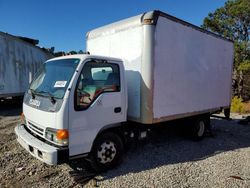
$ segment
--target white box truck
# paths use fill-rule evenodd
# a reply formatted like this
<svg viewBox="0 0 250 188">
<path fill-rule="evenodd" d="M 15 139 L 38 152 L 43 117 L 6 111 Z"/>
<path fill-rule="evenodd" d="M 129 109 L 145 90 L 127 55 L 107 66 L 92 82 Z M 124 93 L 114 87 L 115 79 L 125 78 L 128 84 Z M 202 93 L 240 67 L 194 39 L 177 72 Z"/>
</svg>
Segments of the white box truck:
<svg viewBox="0 0 250 188">
<path fill-rule="evenodd" d="M 15 128 L 18 142 L 35 157 L 49 164 L 59 164 L 78 157 L 89 157 L 95 169 L 101 170 L 110 168 L 118 164 L 121 160 L 124 148 L 130 139 L 147 136 L 143 128 L 156 126 L 161 122 L 172 122 L 176 120 L 188 120 L 187 125 L 194 137 L 198 140 L 202 138 L 209 127 L 209 121 L 210 115 L 217 111 L 230 108 L 233 58 L 233 43 L 228 40 L 164 13 L 159 11 L 152 11 L 90 31 L 87 35 L 87 49 L 91 54 L 79 55 L 74 55 L 56 58 L 47 61 L 34 79 L 25 95 L 23 105 L 23 123 Z"/>
<path fill-rule="evenodd" d="M 6 33 L 0 32 L 0 98 L 15 97 L 22 97 L 27 89 L 35 73 L 38 69 L 43 63 L 45 61 L 53 57 L 53 55 L 43 50 L 37 46 L 35 46 L 39 41 L 23 37 L 17 37 Z"/>
</svg>

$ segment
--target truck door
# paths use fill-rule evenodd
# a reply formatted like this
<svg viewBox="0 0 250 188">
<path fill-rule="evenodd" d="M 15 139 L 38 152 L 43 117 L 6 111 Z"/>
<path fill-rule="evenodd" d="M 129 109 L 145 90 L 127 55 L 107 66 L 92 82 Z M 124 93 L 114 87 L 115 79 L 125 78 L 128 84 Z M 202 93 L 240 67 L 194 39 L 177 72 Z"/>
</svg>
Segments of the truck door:
<svg viewBox="0 0 250 188">
<path fill-rule="evenodd" d="M 96 136 L 101 129 L 106 126 L 112 126 L 126 120 L 126 97 L 124 84 L 124 69 L 121 62 L 104 62 L 92 59 L 86 61 L 83 66 L 74 89 L 74 94 L 72 90 L 70 97 L 69 110 L 69 148 L 70 156 L 73 156 L 87 153 L 91 150 L 92 144 Z"/>
</svg>

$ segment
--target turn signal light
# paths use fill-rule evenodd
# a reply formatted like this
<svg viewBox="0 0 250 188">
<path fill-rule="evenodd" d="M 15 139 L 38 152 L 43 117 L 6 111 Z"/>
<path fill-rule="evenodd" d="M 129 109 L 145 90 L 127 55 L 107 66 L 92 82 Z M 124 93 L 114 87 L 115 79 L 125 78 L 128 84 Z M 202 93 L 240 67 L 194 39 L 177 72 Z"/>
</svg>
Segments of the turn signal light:
<svg viewBox="0 0 250 188">
<path fill-rule="evenodd" d="M 60 129 L 62 130 L 58 130 L 56 134 L 57 139 L 64 140 L 64 139 L 68 139 L 69 135 L 68 131 L 65 129 Z"/>
<path fill-rule="evenodd" d="M 25 117 L 23 111 L 20 116 L 21 120 L 22 123 L 25 124 Z"/>
</svg>

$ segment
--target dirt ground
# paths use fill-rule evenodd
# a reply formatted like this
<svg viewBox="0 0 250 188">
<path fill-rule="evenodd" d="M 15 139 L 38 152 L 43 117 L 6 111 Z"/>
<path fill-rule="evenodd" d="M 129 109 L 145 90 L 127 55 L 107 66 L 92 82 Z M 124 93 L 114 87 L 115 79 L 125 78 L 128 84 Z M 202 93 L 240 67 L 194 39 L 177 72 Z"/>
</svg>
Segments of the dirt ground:
<svg viewBox="0 0 250 188">
<path fill-rule="evenodd" d="M 243 103 L 245 112 L 248 113 L 250 113 L 250 100 L 249 102 Z"/>
<path fill-rule="evenodd" d="M 151 134 L 151 139 L 131 147 L 125 154 L 123 162 L 120 166 L 113 170 L 100 174 L 95 174 L 89 167 L 88 163 L 84 160 L 75 160 L 67 164 L 56 166 L 50 166 L 45 164 L 34 158 L 28 153 L 17 143 L 14 132 L 14 127 L 20 122 L 21 104 L 10 102 L 0 102 L 0 187 L 105 187 L 250 187 L 250 124 L 242 125 L 237 123 L 242 117 L 241 115 L 233 114 L 233 120 L 229 121 L 213 118 L 211 122 L 213 126 L 213 135 L 207 137 L 200 142 L 194 142 L 181 135 L 177 130 L 173 129 L 157 130 Z"/>
</svg>

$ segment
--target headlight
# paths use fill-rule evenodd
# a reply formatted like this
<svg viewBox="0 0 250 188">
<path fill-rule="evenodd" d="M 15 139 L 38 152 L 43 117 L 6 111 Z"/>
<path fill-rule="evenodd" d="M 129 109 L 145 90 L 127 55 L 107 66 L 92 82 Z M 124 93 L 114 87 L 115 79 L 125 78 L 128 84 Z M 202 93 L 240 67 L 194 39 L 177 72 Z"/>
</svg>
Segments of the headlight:
<svg viewBox="0 0 250 188">
<path fill-rule="evenodd" d="M 45 132 L 45 138 L 52 142 L 54 142 L 54 143 L 59 145 L 64 146 L 68 145 L 68 141 L 69 135 L 68 131 L 65 129 L 59 129 L 59 130 L 57 129 L 47 128 Z"/>
</svg>

